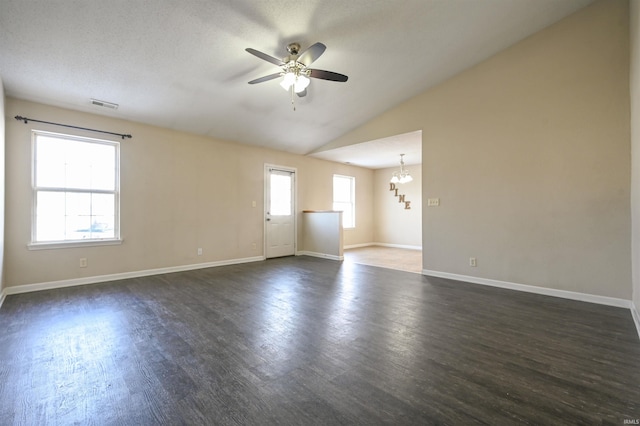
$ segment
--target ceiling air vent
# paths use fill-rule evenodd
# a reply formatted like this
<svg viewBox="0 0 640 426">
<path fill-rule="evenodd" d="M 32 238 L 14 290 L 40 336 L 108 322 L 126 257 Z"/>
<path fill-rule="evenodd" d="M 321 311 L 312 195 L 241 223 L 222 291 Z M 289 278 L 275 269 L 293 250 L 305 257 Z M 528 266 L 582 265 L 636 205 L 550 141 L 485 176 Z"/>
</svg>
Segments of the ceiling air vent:
<svg viewBox="0 0 640 426">
<path fill-rule="evenodd" d="M 91 99 L 91 104 L 95 106 L 107 108 L 112 109 L 117 109 L 119 105 L 117 104 L 99 100 L 93 99 Z"/>
</svg>

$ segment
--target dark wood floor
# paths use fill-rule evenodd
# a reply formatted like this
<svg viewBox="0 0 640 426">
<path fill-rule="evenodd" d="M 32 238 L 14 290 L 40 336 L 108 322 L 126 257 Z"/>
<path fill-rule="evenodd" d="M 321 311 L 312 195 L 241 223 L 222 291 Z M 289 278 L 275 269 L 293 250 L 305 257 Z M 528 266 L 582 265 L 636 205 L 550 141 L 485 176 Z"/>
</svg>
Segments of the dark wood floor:
<svg viewBox="0 0 640 426">
<path fill-rule="evenodd" d="M 515 424 L 623 424 L 640 418 L 640 342 L 628 310 L 431 278 L 412 273 L 306 257 L 298 257 L 134 279 L 111 283 L 9 296 L 0 311 L 0 424 L 257 424 Z"/>
</svg>

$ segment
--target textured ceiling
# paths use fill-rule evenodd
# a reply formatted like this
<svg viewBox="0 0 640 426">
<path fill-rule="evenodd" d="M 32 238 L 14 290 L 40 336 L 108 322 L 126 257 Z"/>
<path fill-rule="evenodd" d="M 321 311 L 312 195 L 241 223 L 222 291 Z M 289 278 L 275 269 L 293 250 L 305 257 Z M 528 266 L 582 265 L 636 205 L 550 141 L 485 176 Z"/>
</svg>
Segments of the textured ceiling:
<svg viewBox="0 0 640 426">
<path fill-rule="evenodd" d="M 592 0 L 366 0 L 208 0 L 0 0 L 0 72 L 7 95 L 73 109 L 87 111 L 230 140 L 304 154 L 318 148 L 404 100 L 477 63 L 584 6 Z M 313 79 L 306 98 L 296 98 L 297 110 L 293 112 L 288 95 L 275 80 L 252 86 L 247 81 L 279 71 L 277 67 L 245 52 L 248 46 L 282 59 L 287 53 L 284 46 L 293 41 L 301 43 L 302 49 L 320 40 L 328 49 L 311 67 L 348 74 L 346 84 Z M 100 109 L 89 104 L 91 98 L 120 104 L 116 111 Z"/>
<path fill-rule="evenodd" d="M 390 137 L 382 138 L 374 140 L 309 154 L 311 156 L 337 162 L 347 163 L 363 167 L 374 169 L 400 166 L 400 155 L 404 154 L 403 160 L 406 165 L 422 164 L 422 131 L 416 131 Z"/>
</svg>

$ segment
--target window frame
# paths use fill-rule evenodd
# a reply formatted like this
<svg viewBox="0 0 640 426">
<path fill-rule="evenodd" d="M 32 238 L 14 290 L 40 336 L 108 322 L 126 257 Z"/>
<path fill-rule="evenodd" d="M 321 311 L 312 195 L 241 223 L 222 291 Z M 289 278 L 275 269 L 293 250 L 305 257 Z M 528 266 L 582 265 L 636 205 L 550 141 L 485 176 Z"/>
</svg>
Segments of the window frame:
<svg viewBox="0 0 640 426">
<path fill-rule="evenodd" d="M 349 203 L 351 206 L 351 218 L 352 226 L 348 227 L 345 225 L 344 216 L 345 212 L 343 210 L 343 229 L 347 230 L 351 230 L 356 228 L 356 203 L 355 176 L 351 176 L 338 174 L 333 174 L 332 185 L 332 204 L 333 210 L 337 210 L 335 207 L 336 202 L 335 195 L 335 178 L 349 179 L 350 183 L 350 195 L 351 195 Z M 338 203 L 345 203 L 342 201 L 338 201 Z"/>
<path fill-rule="evenodd" d="M 106 139 L 98 139 L 84 136 L 33 129 L 31 141 L 31 234 L 28 249 L 33 250 L 65 248 L 110 245 L 117 245 L 122 243 L 120 232 L 120 142 Z M 113 190 L 85 189 L 69 187 L 61 187 L 37 186 L 37 172 L 36 168 L 38 136 L 49 137 L 85 143 L 107 145 L 115 148 L 115 181 Z M 107 238 L 98 238 L 69 240 L 37 241 L 37 199 L 39 191 L 86 194 L 114 194 L 114 236 Z"/>
</svg>

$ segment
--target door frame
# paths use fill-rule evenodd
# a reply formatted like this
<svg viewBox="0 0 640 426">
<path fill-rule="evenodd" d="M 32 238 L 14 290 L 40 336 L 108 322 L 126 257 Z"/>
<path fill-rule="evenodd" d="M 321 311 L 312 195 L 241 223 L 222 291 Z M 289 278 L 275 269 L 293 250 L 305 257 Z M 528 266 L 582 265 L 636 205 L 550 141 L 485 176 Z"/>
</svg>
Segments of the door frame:
<svg viewBox="0 0 640 426">
<path fill-rule="evenodd" d="M 269 208 L 269 201 L 267 197 L 268 193 L 268 187 L 270 180 L 269 174 L 271 169 L 279 170 L 292 173 L 293 179 L 293 216 L 294 238 L 294 255 L 299 257 L 298 246 L 298 189 L 297 168 L 294 167 L 284 166 L 268 163 L 264 163 L 263 198 L 264 199 L 263 206 L 264 206 L 263 213 L 263 259 L 267 260 L 267 228 L 266 224 L 267 212 Z"/>
</svg>

